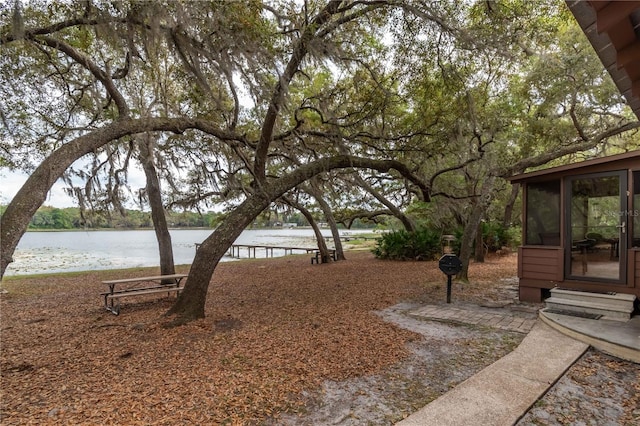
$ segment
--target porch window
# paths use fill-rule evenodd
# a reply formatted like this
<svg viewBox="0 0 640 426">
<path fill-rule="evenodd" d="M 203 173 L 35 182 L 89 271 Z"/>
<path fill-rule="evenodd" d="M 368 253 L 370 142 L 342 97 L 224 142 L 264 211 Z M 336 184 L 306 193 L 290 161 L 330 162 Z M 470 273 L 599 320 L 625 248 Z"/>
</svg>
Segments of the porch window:
<svg viewBox="0 0 640 426">
<path fill-rule="evenodd" d="M 530 183 L 527 184 L 526 216 L 527 220 L 526 227 L 526 244 L 531 245 L 539 245 L 560 246 L 560 224 L 561 212 L 560 189 L 561 187 L 560 180 L 551 180 L 553 181 Z"/>
</svg>

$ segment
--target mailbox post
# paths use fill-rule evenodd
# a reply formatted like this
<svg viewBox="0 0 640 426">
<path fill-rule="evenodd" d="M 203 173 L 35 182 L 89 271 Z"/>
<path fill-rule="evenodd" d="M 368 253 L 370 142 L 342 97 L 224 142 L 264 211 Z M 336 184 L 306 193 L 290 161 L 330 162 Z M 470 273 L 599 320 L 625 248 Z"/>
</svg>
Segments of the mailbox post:
<svg viewBox="0 0 640 426">
<path fill-rule="evenodd" d="M 462 267 L 462 263 L 460 259 L 454 254 L 444 254 L 439 261 L 439 268 L 442 272 L 446 274 L 448 278 L 447 287 L 447 303 L 451 303 L 451 298 L 452 276 L 457 274 L 461 271 Z"/>
</svg>

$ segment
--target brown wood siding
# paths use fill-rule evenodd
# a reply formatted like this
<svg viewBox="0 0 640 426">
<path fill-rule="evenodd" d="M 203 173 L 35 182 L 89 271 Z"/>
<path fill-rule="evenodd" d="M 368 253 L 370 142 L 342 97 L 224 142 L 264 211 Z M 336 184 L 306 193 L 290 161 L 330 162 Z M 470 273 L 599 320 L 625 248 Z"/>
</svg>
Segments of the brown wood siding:
<svg viewBox="0 0 640 426">
<path fill-rule="evenodd" d="M 640 286 L 640 250 L 635 249 L 631 251 L 632 255 L 629 256 L 630 262 L 633 262 L 633 258 L 635 257 L 635 269 L 634 267 L 635 272 L 633 275 L 633 282 L 630 282 L 630 287 L 634 287 L 637 291 Z M 638 291 L 635 292 L 638 293 Z"/>
<path fill-rule="evenodd" d="M 554 281 L 563 281 L 563 249 L 560 247 L 535 247 L 520 247 L 519 250 L 518 278 Z"/>
</svg>

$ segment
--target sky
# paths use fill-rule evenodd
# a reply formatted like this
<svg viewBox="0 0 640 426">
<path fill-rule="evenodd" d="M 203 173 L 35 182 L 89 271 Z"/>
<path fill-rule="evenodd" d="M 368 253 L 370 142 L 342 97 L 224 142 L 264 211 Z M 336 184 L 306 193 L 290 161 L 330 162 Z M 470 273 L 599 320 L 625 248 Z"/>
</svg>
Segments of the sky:
<svg viewBox="0 0 640 426">
<path fill-rule="evenodd" d="M 27 174 L 19 172 L 9 172 L 3 169 L 0 173 L 0 204 L 5 205 L 9 203 L 28 178 Z M 57 182 L 49 193 L 44 205 L 61 208 L 68 207 L 77 207 L 77 205 L 72 198 L 65 194 L 64 189 L 63 191 L 64 186 L 61 182 Z"/>
<path fill-rule="evenodd" d="M 0 169 L 0 204 L 5 205 L 9 203 L 28 178 L 26 173 L 4 169 Z M 68 196 L 64 191 L 65 185 L 62 180 L 58 180 L 53 186 L 48 195 L 43 205 L 60 208 L 73 207 L 78 206 L 74 199 Z M 130 168 L 128 175 L 128 181 L 131 188 L 135 189 L 140 188 L 145 186 L 146 179 L 142 170 L 138 168 Z M 139 206 L 131 206 L 131 208 L 139 208 Z"/>
</svg>

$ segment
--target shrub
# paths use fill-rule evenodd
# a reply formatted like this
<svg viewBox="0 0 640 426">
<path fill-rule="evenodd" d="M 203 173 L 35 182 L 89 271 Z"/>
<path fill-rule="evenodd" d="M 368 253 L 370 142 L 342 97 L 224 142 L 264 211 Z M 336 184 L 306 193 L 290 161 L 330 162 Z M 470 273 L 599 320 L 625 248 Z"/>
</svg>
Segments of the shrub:
<svg viewBox="0 0 640 426">
<path fill-rule="evenodd" d="M 495 222 L 486 222 L 482 224 L 483 240 L 487 247 L 489 252 L 495 252 L 505 246 L 512 247 L 519 245 L 520 236 L 520 232 L 519 228 L 505 228 L 502 224 Z"/>
<path fill-rule="evenodd" d="M 434 260 L 441 252 L 440 232 L 424 228 L 411 233 L 405 230 L 393 231 L 385 234 L 377 241 L 377 245 L 372 251 L 376 257 L 383 259 L 404 260 Z"/>
<path fill-rule="evenodd" d="M 482 222 L 483 243 L 487 251 L 493 253 L 505 247 L 514 248 L 520 245 L 521 241 L 521 227 L 505 227 L 499 223 L 495 222 Z M 458 255 L 460 254 L 461 245 L 463 233 L 463 228 L 457 228 L 452 233 L 456 238 L 452 244 L 453 252 Z M 475 234 L 472 243 L 475 249 Z"/>
</svg>

